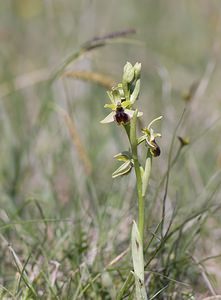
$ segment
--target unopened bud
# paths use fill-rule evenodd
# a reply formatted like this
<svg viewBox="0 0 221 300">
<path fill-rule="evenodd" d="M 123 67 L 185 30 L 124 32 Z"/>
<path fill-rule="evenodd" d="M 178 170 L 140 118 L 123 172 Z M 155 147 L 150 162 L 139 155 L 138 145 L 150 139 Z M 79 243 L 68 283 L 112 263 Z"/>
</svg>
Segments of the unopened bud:
<svg viewBox="0 0 221 300">
<path fill-rule="evenodd" d="M 137 62 L 134 66 L 134 68 L 135 78 L 138 79 L 140 78 L 141 70 L 141 63 L 139 63 Z"/>
<path fill-rule="evenodd" d="M 131 63 L 127 62 L 125 66 L 124 65 L 123 81 L 127 83 L 131 83 L 133 81 L 135 73 L 134 75 L 134 68 Z"/>
</svg>

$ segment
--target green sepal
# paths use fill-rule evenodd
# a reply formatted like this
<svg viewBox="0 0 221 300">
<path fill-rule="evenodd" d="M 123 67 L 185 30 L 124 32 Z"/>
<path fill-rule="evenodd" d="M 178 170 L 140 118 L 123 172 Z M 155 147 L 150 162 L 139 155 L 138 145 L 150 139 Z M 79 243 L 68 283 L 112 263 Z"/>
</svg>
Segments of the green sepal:
<svg viewBox="0 0 221 300">
<path fill-rule="evenodd" d="M 125 96 L 122 83 L 119 83 L 117 86 L 117 88 L 119 92 L 121 99 L 122 100 L 126 99 L 125 98 Z"/>
<path fill-rule="evenodd" d="M 112 92 L 112 94 L 114 101 L 115 105 L 119 103 L 121 103 L 121 97 L 120 93 L 118 89 L 114 89 Z"/>
<path fill-rule="evenodd" d="M 131 170 L 133 166 L 132 162 L 129 160 L 128 160 L 120 166 L 114 173 L 113 171 L 112 178 L 114 178 L 128 174 Z"/>
<path fill-rule="evenodd" d="M 105 123 L 109 123 L 114 122 L 114 118 L 115 112 L 110 112 L 112 113 L 108 114 L 108 116 L 107 116 L 101 121 L 99 122 L 103 124 Z"/>
</svg>

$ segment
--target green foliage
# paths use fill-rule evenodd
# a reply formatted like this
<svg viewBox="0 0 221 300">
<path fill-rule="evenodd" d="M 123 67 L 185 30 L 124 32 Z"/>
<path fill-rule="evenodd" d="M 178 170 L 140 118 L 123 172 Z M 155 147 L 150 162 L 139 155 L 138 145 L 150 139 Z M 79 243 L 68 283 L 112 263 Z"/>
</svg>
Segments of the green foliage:
<svg viewBox="0 0 221 300">
<path fill-rule="evenodd" d="M 0 134 L 0 299 L 59 299 L 112 300 L 135 299 L 135 280 L 130 250 L 132 219 L 138 219 L 134 170 L 134 158 L 119 125 L 101 126 L 98 121 L 105 115 L 105 90 L 114 85 L 117 89 L 108 94 L 111 102 L 107 105 L 113 122 L 117 110 L 123 107 L 132 119 L 137 103 L 145 118 L 138 113 L 136 124 L 137 140 L 133 139 L 134 145 L 144 142 L 137 152 L 140 159 L 140 170 L 143 186 L 140 192 L 144 198 L 146 224 L 143 236 L 144 285 L 149 299 L 170 300 L 186 300 L 201 299 L 220 293 L 220 150 L 220 80 L 219 37 L 220 1 L 210 1 L 166 1 L 127 1 L 126 5 L 118 1 L 61 1 L 9 0 L 0 2 L 0 38 L 1 42 L 0 59 Z M 154 123 L 154 132 L 163 132 L 159 145 L 154 143 L 153 135 L 148 125 L 142 122 L 163 114 L 162 122 Z M 115 159 L 126 165 L 116 172 L 111 157 L 120 152 Z M 150 159 L 145 143 L 157 154 L 160 146 L 161 155 Z M 124 62 L 129 60 L 123 82 L 118 87 Z M 117 102 L 125 97 L 125 103 L 117 108 Z M 137 29 L 126 29 L 127 24 Z M 118 178 L 110 178 L 113 172 Z"/>
</svg>

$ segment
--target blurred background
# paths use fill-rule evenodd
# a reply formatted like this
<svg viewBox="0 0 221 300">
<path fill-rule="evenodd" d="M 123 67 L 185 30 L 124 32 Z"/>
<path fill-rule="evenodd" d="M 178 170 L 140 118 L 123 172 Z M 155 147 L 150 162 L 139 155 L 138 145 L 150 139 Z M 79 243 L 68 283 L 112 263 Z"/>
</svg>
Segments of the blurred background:
<svg viewBox="0 0 221 300">
<path fill-rule="evenodd" d="M 128 61 L 142 63 L 141 92 L 138 105 L 140 110 L 144 112 L 143 125 L 162 114 L 163 119 L 157 130 L 163 133 L 159 142 L 162 154 L 154 163 L 147 205 L 148 226 L 156 226 L 161 218 L 161 207 L 163 191 L 154 199 L 155 192 L 168 167 L 168 156 L 171 150 L 174 158 L 180 146 L 178 135 L 191 141 L 182 151 L 170 172 L 170 177 L 166 209 L 168 219 L 175 205 L 178 209 L 177 223 L 197 209 L 205 209 L 210 212 L 203 228 L 197 237 L 197 245 L 194 256 L 197 261 L 209 256 L 219 255 L 221 251 L 220 213 L 219 208 L 220 188 L 221 148 L 220 143 L 221 75 L 220 66 L 221 8 L 219 0 L 202 1 L 148 0 L 133 1 L 60 0 L 8 0 L 0 2 L 0 148 L 0 223 L 2 243 L 1 248 L 0 284 L 11 288 L 15 279 L 15 271 L 7 245 L 11 244 L 22 261 L 26 260 L 30 252 L 37 254 L 30 265 L 43 265 L 42 256 L 47 257 L 47 261 L 54 260 L 61 262 L 62 274 L 78 267 L 83 260 L 92 265 L 98 254 L 102 253 L 99 264 L 104 265 L 108 257 L 114 257 L 128 245 L 131 220 L 136 217 L 136 194 L 133 174 L 115 181 L 110 177 L 117 165 L 113 158 L 116 153 L 128 149 L 128 142 L 121 127 L 115 124 L 103 125 L 99 123 L 109 112 L 102 106 L 109 101 L 106 92 L 111 83 L 121 81 L 123 66 Z M 211 275 L 214 287 L 219 291 L 221 261 L 219 257 L 208 262 L 207 271 Z M 41 255 L 35 253 L 36 245 L 41 245 Z M 94 49 L 86 47 L 96 44 Z M 170 151 L 173 136 L 174 142 Z"/>
</svg>

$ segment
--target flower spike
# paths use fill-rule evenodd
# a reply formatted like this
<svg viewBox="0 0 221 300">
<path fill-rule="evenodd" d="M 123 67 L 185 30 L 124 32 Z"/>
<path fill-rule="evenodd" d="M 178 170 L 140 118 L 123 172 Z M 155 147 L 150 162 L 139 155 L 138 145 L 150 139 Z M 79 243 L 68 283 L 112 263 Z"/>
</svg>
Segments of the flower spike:
<svg viewBox="0 0 221 300">
<path fill-rule="evenodd" d="M 135 110 L 132 107 L 135 102 L 138 98 L 140 89 L 140 78 L 141 64 L 137 62 L 134 66 L 130 63 L 128 61 L 124 67 L 122 83 L 117 84 L 112 90 L 107 92 L 110 99 L 111 103 L 105 104 L 105 108 L 111 109 L 112 111 L 108 116 L 101 121 L 101 123 L 106 123 L 115 122 L 119 125 L 127 125 L 130 121 L 133 116 Z M 143 112 L 138 112 L 137 117 L 143 116 Z"/>
</svg>

